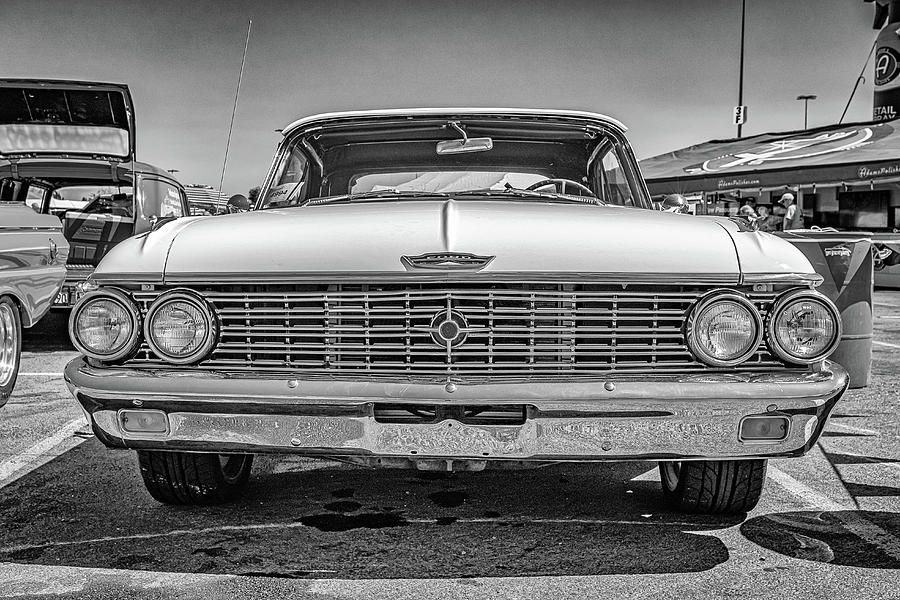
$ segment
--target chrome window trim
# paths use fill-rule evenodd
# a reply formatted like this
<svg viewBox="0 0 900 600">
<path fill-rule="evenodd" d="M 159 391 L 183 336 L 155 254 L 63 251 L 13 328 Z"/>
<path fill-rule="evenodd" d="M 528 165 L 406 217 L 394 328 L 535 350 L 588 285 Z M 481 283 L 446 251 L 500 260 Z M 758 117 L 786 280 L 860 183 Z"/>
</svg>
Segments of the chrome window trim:
<svg viewBox="0 0 900 600">
<path fill-rule="evenodd" d="M 140 310 L 128 294 L 121 290 L 114 288 L 106 288 L 89 292 L 82 297 L 72 310 L 68 322 L 68 333 L 73 344 L 79 352 L 88 357 L 105 362 L 116 361 L 130 355 L 138 348 L 143 327 Z M 101 354 L 88 350 L 80 341 L 74 330 L 74 325 L 79 315 L 89 301 L 99 299 L 111 300 L 125 308 L 132 320 L 132 332 L 128 340 L 119 351 L 108 354 Z"/>
</svg>

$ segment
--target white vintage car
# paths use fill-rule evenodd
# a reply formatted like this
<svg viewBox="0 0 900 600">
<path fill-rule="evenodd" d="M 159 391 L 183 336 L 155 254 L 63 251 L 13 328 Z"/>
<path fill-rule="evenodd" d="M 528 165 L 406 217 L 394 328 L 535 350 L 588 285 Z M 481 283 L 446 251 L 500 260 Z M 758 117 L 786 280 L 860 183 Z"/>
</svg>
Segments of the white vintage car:
<svg viewBox="0 0 900 600">
<path fill-rule="evenodd" d="M 63 235 L 61 222 L 56 217 L 38 214 L 22 204 L 11 200 L 11 187 L 0 183 L 0 407 L 7 402 L 13 390 L 19 369 L 23 327 L 32 327 L 48 311 L 62 286 L 66 275 L 65 267 L 69 246 Z"/>
<path fill-rule="evenodd" d="M 287 127 L 254 211 L 243 214 L 179 219 L 116 246 L 90 279 L 93 289 L 72 311 L 69 334 L 83 355 L 66 366 L 65 378 L 106 446 L 137 450 L 142 477 L 153 498 L 170 503 L 212 503 L 232 499 L 246 486 L 254 453 L 292 453 L 365 465 L 440 470 L 478 470 L 499 462 L 660 460 L 664 498 L 680 510 L 710 512 L 747 512 L 761 496 L 767 458 L 801 456 L 815 443 L 848 382 L 844 369 L 826 360 L 840 337 L 839 315 L 830 301 L 814 290 L 821 279 L 798 249 L 735 218 L 695 218 L 654 210 L 621 125 L 611 118 L 586 112 L 507 109 L 415 109 L 326 114 L 302 119 Z"/>
</svg>

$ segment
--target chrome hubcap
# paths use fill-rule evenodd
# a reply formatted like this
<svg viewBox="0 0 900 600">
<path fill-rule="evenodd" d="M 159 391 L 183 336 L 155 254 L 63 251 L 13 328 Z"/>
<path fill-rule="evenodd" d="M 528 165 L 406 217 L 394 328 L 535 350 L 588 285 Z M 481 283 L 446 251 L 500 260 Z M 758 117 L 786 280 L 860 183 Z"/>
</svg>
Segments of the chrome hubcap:
<svg viewBox="0 0 900 600">
<path fill-rule="evenodd" d="M 18 332 L 16 328 L 16 322 L 12 307 L 8 304 L 0 304 L 0 387 L 6 386 L 11 380 L 16 368 L 17 362 Z"/>
</svg>

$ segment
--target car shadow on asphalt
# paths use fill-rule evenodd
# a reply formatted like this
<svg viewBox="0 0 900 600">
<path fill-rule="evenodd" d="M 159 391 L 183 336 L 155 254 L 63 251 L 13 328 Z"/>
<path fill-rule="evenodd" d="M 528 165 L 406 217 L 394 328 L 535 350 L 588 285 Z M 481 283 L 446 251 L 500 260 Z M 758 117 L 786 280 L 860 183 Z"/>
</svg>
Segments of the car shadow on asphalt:
<svg viewBox="0 0 900 600">
<path fill-rule="evenodd" d="M 128 568 L 158 571 L 256 575 L 293 578 L 450 578 L 505 576 L 674 573 L 704 571 L 728 560 L 728 548 L 709 532 L 738 524 L 746 517 L 693 516 L 672 512 L 663 506 L 658 481 L 631 480 L 654 468 L 652 462 L 555 465 L 538 469 L 439 474 L 400 470 L 372 470 L 329 463 L 272 457 L 258 459 L 248 492 L 233 504 L 210 507 L 181 507 L 158 504 L 144 491 L 132 452 L 107 450 L 93 439 L 0 490 L 0 561 L 102 568 Z"/>
<path fill-rule="evenodd" d="M 900 560 L 896 540 L 900 535 L 900 514 L 887 512 L 854 510 L 842 511 L 801 511 L 769 514 L 751 518 L 741 525 L 741 533 L 749 540 L 765 548 L 789 557 L 844 566 L 883 569 L 900 569 Z"/>
<path fill-rule="evenodd" d="M 45 315 L 36 325 L 23 331 L 22 351 L 30 352 L 73 351 L 74 347 L 70 340 L 67 327 L 69 314 L 69 310 L 52 310 Z"/>
</svg>

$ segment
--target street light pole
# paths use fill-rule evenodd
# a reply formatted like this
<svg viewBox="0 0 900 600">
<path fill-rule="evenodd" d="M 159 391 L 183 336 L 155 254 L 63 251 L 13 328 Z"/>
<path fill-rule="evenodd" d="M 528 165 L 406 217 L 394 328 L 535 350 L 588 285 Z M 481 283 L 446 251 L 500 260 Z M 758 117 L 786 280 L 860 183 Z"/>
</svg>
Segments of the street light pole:
<svg viewBox="0 0 900 600">
<path fill-rule="evenodd" d="M 817 99 L 817 95 L 800 95 L 795 99 L 804 101 L 804 130 L 808 129 L 808 101 Z"/>
<path fill-rule="evenodd" d="M 745 40 L 744 36 L 745 28 L 745 8 L 746 0 L 742 0 L 741 25 L 740 52 L 739 79 L 739 89 L 738 106 L 743 106 L 743 90 L 744 68 L 744 50 Z M 737 123 L 737 138 L 741 138 L 742 128 L 742 123 Z"/>
</svg>

